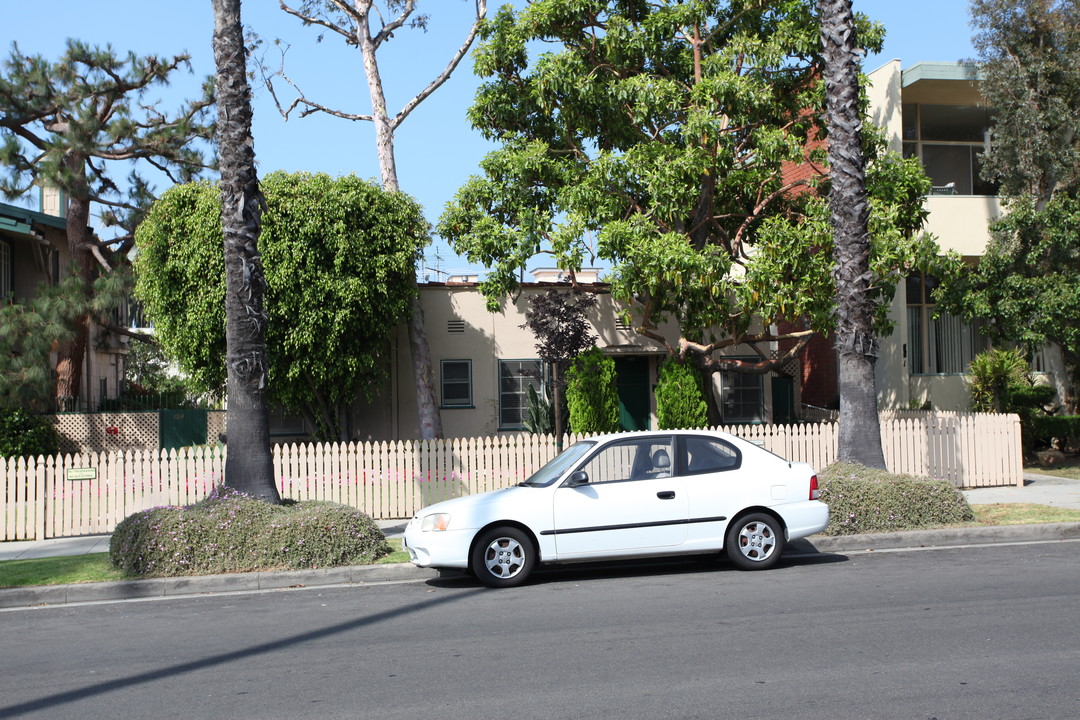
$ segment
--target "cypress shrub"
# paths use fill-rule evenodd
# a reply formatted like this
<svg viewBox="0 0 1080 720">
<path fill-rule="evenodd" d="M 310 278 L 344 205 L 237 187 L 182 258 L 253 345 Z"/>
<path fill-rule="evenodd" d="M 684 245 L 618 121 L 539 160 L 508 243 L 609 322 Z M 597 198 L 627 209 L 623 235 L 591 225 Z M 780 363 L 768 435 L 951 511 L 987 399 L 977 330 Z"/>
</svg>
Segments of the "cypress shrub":
<svg viewBox="0 0 1080 720">
<path fill-rule="evenodd" d="M 615 432 L 619 430 L 619 407 L 616 378 L 615 363 L 611 357 L 605 356 L 599 348 L 595 347 L 575 357 L 566 375 L 566 399 L 569 412 L 569 422 L 571 430 L 576 433 L 600 433 Z"/>
<path fill-rule="evenodd" d="M 701 375 L 693 365 L 668 357 L 661 366 L 658 384 L 656 390 L 657 416 L 659 429 L 685 429 L 708 427 L 708 414 Z"/>
</svg>

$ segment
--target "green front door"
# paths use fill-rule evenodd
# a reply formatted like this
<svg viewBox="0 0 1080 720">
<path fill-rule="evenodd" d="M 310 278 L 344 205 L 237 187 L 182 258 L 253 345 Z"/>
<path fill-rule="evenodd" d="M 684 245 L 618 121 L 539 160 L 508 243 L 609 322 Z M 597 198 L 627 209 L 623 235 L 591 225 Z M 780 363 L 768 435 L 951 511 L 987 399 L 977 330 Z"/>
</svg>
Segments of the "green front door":
<svg viewBox="0 0 1080 720">
<path fill-rule="evenodd" d="M 617 378 L 617 388 L 619 399 L 620 427 L 623 431 L 649 430 L 650 402 L 649 362 L 646 356 L 615 357 L 615 363 Z"/>
<path fill-rule="evenodd" d="M 792 377 L 785 377 L 773 376 L 771 384 L 772 393 L 773 423 L 786 424 L 795 422 L 796 417 L 794 401 L 794 383 Z"/>
</svg>

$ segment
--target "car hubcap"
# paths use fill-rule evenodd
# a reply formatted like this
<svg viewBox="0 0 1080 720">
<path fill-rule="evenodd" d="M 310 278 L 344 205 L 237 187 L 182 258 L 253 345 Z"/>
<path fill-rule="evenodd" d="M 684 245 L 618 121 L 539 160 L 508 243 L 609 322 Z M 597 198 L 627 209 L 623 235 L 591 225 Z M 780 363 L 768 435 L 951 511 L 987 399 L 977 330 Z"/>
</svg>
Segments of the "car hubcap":
<svg viewBox="0 0 1080 720">
<path fill-rule="evenodd" d="M 500 578 L 511 578 L 520 572 L 525 562 L 525 550 L 516 540 L 506 537 L 496 538 L 489 546 L 485 554 L 485 564 L 489 572 L 493 575 Z"/>
<path fill-rule="evenodd" d="M 743 527 L 739 535 L 739 549 L 745 557 L 751 560 L 760 562 L 768 558 L 776 548 L 776 538 L 771 529 L 767 524 L 759 522 L 752 522 Z"/>
</svg>

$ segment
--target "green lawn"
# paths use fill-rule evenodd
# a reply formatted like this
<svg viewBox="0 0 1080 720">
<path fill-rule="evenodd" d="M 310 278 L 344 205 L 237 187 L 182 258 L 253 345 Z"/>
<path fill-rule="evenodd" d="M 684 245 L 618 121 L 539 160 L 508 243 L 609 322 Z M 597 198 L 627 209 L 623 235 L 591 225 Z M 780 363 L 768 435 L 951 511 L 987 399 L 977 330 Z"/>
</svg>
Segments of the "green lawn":
<svg viewBox="0 0 1080 720">
<path fill-rule="evenodd" d="M 107 552 L 83 555 L 20 560 L 0 561 L 0 588 L 29 586 L 110 581 L 125 579 L 121 571 L 112 567 Z M 408 563 L 408 553 L 402 550 L 400 539 L 392 538 L 387 540 L 394 549 L 390 554 L 376 561 L 375 564 Z"/>
</svg>

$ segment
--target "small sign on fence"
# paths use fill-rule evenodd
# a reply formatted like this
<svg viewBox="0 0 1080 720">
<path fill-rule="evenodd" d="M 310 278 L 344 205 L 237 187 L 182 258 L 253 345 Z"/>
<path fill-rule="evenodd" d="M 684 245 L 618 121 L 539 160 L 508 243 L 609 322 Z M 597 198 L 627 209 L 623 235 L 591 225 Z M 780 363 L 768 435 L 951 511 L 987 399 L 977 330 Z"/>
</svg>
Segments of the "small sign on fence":
<svg viewBox="0 0 1080 720">
<path fill-rule="evenodd" d="M 97 478 L 97 469 L 92 467 L 86 467 L 84 468 L 68 468 L 66 471 L 66 479 L 70 481 L 93 480 Z"/>
</svg>

